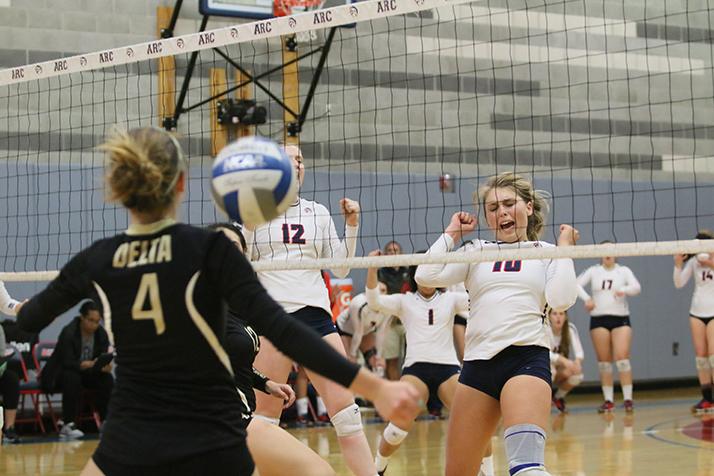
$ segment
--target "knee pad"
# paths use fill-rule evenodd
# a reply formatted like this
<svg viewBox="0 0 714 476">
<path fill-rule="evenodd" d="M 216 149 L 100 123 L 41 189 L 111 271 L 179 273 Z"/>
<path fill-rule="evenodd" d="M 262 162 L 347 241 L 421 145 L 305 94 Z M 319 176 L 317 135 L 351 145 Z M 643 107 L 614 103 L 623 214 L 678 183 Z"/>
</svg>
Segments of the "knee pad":
<svg viewBox="0 0 714 476">
<path fill-rule="evenodd" d="M 616 361 L 616 366 L 618 370 L 618 372 L 626 372 L 631 371 L 631 364 L 629 359 L 624 359 Z"/>
<path fill-rule="evenodd" d="M 386 442 L 393 446 L 399 445 L 405 439 L 408 434 L 408 432 L 401 429 L 392 423 L 390 422 L 385 429 L 383 433 L 383 437 Z"/>
<path fill-rule="evenodd" d="M 714 368 L 714 355 L 710 355 L 708 358 L 708 360 L 710 368 Z"/>
<path fill-rule="evenodd" d="M 578 385 L 582 382 L 584 377 L 583 374 L 577 374 L 579 375 L 574 375 L 570 377 L 567 379 L 567 383 L 573 386 L 577 386 Z"/>
<path fill-rule="evenodd" d="M 509 472 L 511 476 L 518 474 L 532 476 L 547 474 L 532 471 L 544 471 L 544 454 L 546 438 L 546 434 L 544 430 L 537 425 L 529 424 L 519 424 L 507 428 L 504 433 L 505 447 L 509 465 Z"/>
<path fill-rule="evenodd" d="M 613 371 L 611 362 L 598 362 L 598 367 L 600 372 L 603 373 L 610 373 L 610 375 Z"/>
<path fill-rule="evenodd" d="M 273 425 L 278 426 L 279 426 L 280 422 L 280 418 L 273 418 L 259 414 L 255 413 L 253 416 L 254 419 L 258 419 L 266 422 Z"/>
<path fill-rule="evenodd" d="M 331 417 L 331 421 L 336 431 L 337 437 L 351 436 L 359 433 L 363 431 L 361 416 L 359 408 L 356 404 L 353 403 Z"/>
<path fill-rule="evenodd" d="M 695 362 L 696 360 L 696 366 L 697 370 L 708 370 L 711 368 L 710 363 L 708 358 L 704 357 L 696 357 Z"/>
</svg>

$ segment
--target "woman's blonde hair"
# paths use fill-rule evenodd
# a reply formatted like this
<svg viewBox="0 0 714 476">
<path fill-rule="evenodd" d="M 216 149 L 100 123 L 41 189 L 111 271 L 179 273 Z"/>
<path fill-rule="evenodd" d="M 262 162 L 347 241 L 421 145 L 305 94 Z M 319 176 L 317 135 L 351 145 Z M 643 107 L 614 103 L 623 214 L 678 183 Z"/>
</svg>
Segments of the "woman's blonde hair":
<svg viewBox="0 0 714 476">
<path fill-rule="evenodd" d="M 548 211 L 547 193 L 539 190 L 535 190 L 531 182 L 517 174 L 511 172 L 507 172 L 498 175 L 491 178 L 474 193 L 473 199 L 476 204 L 484 209 L 484 217 L 486 212 L 485 205 L 485 201 L 486 197 L 490 191 L 496 188 L 510 188 L 514 190 L 519 197 L 527 203 L 531 201 L 533 208 L 533 213 L 528 217 L 527 232 L 527 238 L 531 241 L 537 241 L 544 231 L 546 215 Z"/>
<path fill-rule="evenodd" d="M 126 208 L 145 213 L 160 212 L 167 209 L 174 201 L 174 188 L 181 173 L 187 171 L 180 145 L 174 137 L 167 132 L 153 127 L 131 129 L 129 131 L 116 129 L 100 148 L 109 154 L 109 162 L 106 179 L 110 191 L 109 200 L 119 202 Z"/>
<path fill-rule="evenodd" d="M 561 332 L 561 339 L 558 351 L 559 354 L 569 359 L 572 338 L 571 337 L 569 322 L 569 317 L 567 311 L 563 311 L 565 319 L 563 325 Z M 551 307 L 548 312 L 549 319 L 551 314 L 554 311 Z"/>
</svg>

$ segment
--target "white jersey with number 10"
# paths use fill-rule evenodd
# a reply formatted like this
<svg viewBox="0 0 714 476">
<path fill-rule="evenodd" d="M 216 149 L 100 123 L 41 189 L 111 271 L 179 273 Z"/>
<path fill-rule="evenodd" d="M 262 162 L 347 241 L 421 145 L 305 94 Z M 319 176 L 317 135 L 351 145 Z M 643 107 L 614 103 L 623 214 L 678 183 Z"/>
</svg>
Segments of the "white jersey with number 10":
<svg viewBox="0 0 714 476">
<path fill-rule="evenodd" d="M 470 315 L 467 325 L 464 360 L 488 360 L 509 346 L 535 345 L 550 348 L 544 315 L 546 303 L 556 310 L 566 310 L 577 300 L 574 265 L 572 259 L 483 262 L 474 264 L 440 264 L 420 265 L 417 270 L 416 281 L 423 286 L 442 287 L 464 282 L 471 300 Z M 552 244 L 538 241 L 508 244 L 476 240 L 465 245 L 455 252 L 515 248 L 552 247 Z M 429 253 L 444 253 L 452 250 L 455 242 L 447 235 L 442 235 L 430 248 Z"/>
</svg>

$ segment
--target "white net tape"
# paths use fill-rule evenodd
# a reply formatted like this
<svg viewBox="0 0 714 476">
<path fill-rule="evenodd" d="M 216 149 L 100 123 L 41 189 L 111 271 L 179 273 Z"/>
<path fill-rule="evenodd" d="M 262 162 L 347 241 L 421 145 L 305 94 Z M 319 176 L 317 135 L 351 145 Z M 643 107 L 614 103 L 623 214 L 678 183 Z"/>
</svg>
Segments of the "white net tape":
<svg viewBox="0 0 714 476">
<path fill-rule="evenodd" d="M 317 270 L 341 268 L 350 268 L 354 269 L 375 267 L 404 266 L 440 263 L 472 263 L 498 261 L 571 258 L 576 259 L 599 258 L 609 256 L 617 257 L 656 256 L 683 254 L 714 253 L 714 240 L 687 240 L 683 241 L 651 242 L 571 246 L 562 247 L 493 249 L 481 251 L 457 251 L 449 253 L 429 254 L 405 254 L 401 255 L 339 259 L 294 260 L 254 262 L 253 266 L 256 271 L 289 270 Z M 58 271 L 46 271 L 44 272 L 24 272 L 0 273 L 0 280 L 10 282 L 49 281 L 58 276 Z"/>
<path fill-rule="evenodd" d="M 476 3 L 475 0 L 369 0 L 355 4 L 339 6 L 322 10 L 320 15 L 316 16 L 312 11 L 192 34 L 126 46 L 118 48 L 73 56 L 11 69 L 0 70 L 0 86 L 73 73 L 87 71 L 181 54 L 195 51 L 310 31 L 345 25 L 442 7 L 468 3 Z"/>
</svg>

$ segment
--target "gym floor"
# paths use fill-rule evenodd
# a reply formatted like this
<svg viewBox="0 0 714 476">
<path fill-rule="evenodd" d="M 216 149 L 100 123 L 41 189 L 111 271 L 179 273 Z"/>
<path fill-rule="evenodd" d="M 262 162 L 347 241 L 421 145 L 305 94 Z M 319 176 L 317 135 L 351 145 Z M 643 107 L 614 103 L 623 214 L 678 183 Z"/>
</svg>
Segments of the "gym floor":
<svg viewBox="0 0 714 476">
<path fill-rule="evenodd" d="M 634 415 L 626 415 L 620 404 L 613 414 L 605 416 L 596 414 L 595 408 L 600 402 L 597 395 L 572 396 L 569 400 L 569 412 L 566 416 L 553 414 L 546 452 L 546 465 L 553 475 L 573 476 L 594 475 L 634 476 L 639 475 L 714 475 L 714 415 L 695 417 L 690 412 L 690 406 L 698 400 L 697 389 L 636 392 L 636 407 Z M 78 474 L 97 445 L 97 439 L 61 443 L 56 439 L 26 439 L 23 444 L 1 446 L 0 451 L 0 474 L 5 476 Z M 424 420 L 417 423 L 400 450 L 392 459 L 387 472 L 388 476 L 443 475 L 447 420 Z M 334 433 L 330 427 L 295 429 L 290 431 L 328 460 L 340 475 L 349 474 L 341 459 Z M 501 440 L 494 437 L 496 475 L 507 475 L 507 465 Z M 370 444 L 376 445 L 383 423 L 367 423 L 366 429 Z M 374 418 L 366 413 L 366 421 L 375 422 Z"/>
</svg>

